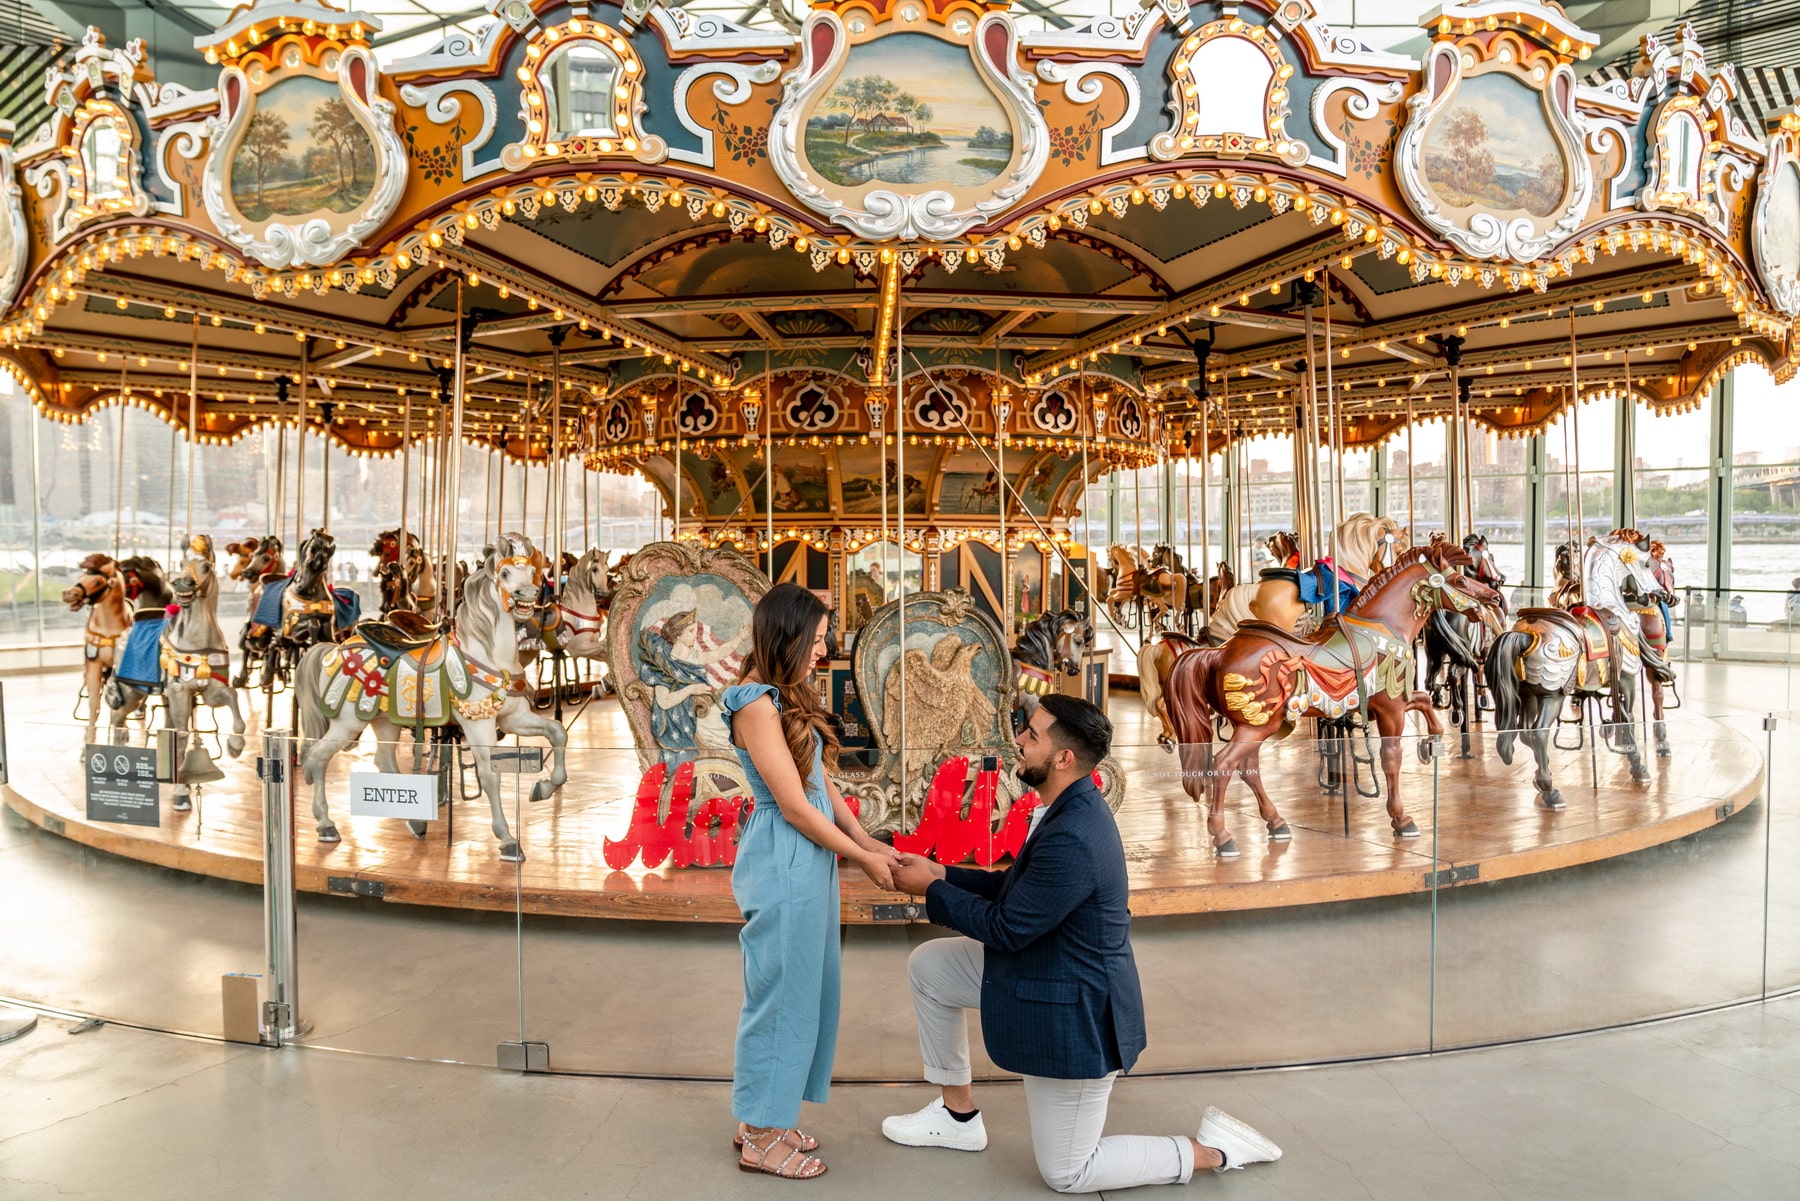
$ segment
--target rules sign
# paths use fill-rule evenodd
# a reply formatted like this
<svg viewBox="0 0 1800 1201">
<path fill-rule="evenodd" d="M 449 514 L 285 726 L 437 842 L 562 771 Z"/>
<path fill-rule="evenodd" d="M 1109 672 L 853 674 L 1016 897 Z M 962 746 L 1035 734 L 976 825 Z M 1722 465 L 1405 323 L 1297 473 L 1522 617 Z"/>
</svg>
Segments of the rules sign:
<svg viewBox="0 0 1800 1201">
<path fill-rule="evenodd" d="M 156 773 L 156 750 L 152 748 L 88 744 L 84 750 L 86 773 L 86 808 L 88 820 L 154 827 L 160 826 L 160 796 Z"/>
<path fill-rule="evenodd" d="M 350 809 L 353 816 L 368 816 L 426 821 L 437 818 L 438 798 L 438 776 L 429 774 L 351 772 L 350 777 Z"/>
</svg>

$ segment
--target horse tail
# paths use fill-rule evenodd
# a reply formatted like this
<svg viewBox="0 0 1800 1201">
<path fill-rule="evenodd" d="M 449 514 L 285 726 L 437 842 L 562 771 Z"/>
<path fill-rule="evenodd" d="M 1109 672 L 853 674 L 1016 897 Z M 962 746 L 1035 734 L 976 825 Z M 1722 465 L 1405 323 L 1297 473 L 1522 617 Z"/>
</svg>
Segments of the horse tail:
<svg viewBox="0 0 1800 1201">
<path fill-rule="evenodd" d="M 1511 764 L 1515 739 L 1521 726 L 1522 695 L 1523 685 L 1520 679 L 1519 668 L 1524 650 L 1529 644 L 1531 636 L 1520 631 L 1508 631 L 1498 636 L 1489 652 L 1485 672 L 1487 682 L 1495 703 L 1496 748 L 1503 763 Z"/>
<path fill-rule="evenodd" d="M 303 740 L 302 750 L 325 735 L 330 724 L 324 709 L 320 677 L 322 660 L 328 645 L 321 643 L 307 649 L 296 666 L 294 684 Z"/>
<path fill-rule="evenodd" d="M 1137 654 L 1141 698 L 1145 708 L 1152 716 L 1156 715 L 1163 692 L 1163 681 L 1158 670 L 1159 663 L 1166 655 L 1172 660 L 1175 654 L 1174 649 L 1168 646 L 1161 637 L 1146 639 Z"/>
</svg>

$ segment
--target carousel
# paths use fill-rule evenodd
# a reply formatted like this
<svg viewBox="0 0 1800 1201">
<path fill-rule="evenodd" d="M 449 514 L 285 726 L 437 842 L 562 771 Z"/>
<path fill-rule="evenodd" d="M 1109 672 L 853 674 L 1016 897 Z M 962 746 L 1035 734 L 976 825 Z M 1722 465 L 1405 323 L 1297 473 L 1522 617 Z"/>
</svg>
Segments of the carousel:
<svg viewBox="0 0 1800 1201">
<path fill-rule="evenodd" d="M 1012 776 L 1015 719 L 1052 689 L 1108 706 L 1121 733 L 1099 777 L 1125 837 L 1139 916 L 1309 904 L 1547 872 L 1681 838 L 1742 812 L 1763 786 L 1761 751 L 1724 731 L 1685 747 L 1663 721 L 1673 575 L 1659 548 L 1630 524 L 1564 544 L 1552 602 L 1515 611 L 1472 515 L 1471 460 L 1488 439 L 1530 436 L 1597 397 L 1683 411 L 1740 366 L 1793 377 L 1800 302 L 1800 111 L 1753 129 L 1737 114 L 1737 77 L 1692 38 L 1646 39 L 1628 77 L 1584 82 L 1595 40 L 1551 2 L 1483 0 L 1433 9 L 1422 59 L 1375 51 L 1328 27 L 1308 0 L 1160 1 L 1068 29 L 1022 30 L 1006 2 L 817 0 L 798 31 L 744 27 L 655 1 L 490 0 L 491 21 L 407 59 L 377 59 L 378 18 L 313 0 L 257 0 L 198 40 L 217 86 L 162 83 L 142 41 L 109 46 L 96 31 L 43 82 L 41 124 L 0 133 L 0 363 L 50 421 L 101 422 L 119 405 L 151 412 L 194 449 L 274 442 L 267 531 L 220 546 L 189 488 L 179 559 L 93 554 L 67 600 L 89 611 L 85 717 L 61 745 L 15 745 L 6 803 L 34 823 L 108 852 L 234 880 L 261 878 L 261 783 L 247 746 L 275 727 L 298 735 L 298 887 L 419 904 L 596 916 L 736 921 L 727 872 L 747 790 L 714 701 L 740 669 L 752 605 L 776 581 L 817 589 L 836 618 L 818 683 L 842 725 L 841 787 L 870 831 L 945 862 L 997 863 L 1018 848 L 1037 798 Z M 1345 461 L 1436 422 L 1448 451 L 1444 517 L 1348 509 Z M 166 748 L 169 810 L 154 827 L 91 819 L 73 764 L 105 743 Z M 303 467 L 320 441 L 390 472 L 400 497 L 368 555 L 332 535 L 332 480 Z M 620 472 L 644 478 L 661 498 L 661 536 L 609 556 L 589 489 Z M 347 816 L 345 772 L 368 766 L 440 779 L 435 819 Z M 1265 541 L 1253 528 L 1246 447 L 1269 435 L 1293 439 L 1293 527 Z M 540 495 L 472 494 L 465 456 L 542 469 Z M 910 920 L 897 899 L 845 884 L 846 921 Z M 378 606 L 341 584 L 349 560 L 371 562 Z M 1096 523 L 1091 497 L 1124 472 L 1132 492 Z M 221 612 L 221 577 L 254 585 L 245 611 Z"/>
</svg>

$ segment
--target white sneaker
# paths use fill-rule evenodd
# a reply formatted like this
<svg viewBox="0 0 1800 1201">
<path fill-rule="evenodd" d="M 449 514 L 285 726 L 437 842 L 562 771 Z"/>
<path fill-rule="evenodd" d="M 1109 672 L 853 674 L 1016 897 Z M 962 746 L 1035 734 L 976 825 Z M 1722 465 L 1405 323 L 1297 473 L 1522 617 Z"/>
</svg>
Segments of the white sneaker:
<svg viewBox="0 0 1800 1201">
<path fill-rule="evenodd" d="M 886 1138 L 901 1145 L 917 1147 L 940 1147 L 973 1152 L 984 1150 L 988 1141 L 982 1116 L 978 1113 L 969 1122 L 958 1122 L 948 1111 L 940 1096 L 923 1108 L 913 1113 L 888 1117 L 882 1122 L 882 1133 Z"/>
<path fill-rule="evenodd" d="M 1203 1145 L 1218 1150 L 1225 1156 L 1225 1165 L 1214 1172 L 1241 1169 L 1253 1163 L 1276 1161 L 1282 1157 L 1282 1151 L 1276 1144 L 1251 1126 L 1214 1107 L 1207 1106 L 1196 1138 Z"/>
</svg>

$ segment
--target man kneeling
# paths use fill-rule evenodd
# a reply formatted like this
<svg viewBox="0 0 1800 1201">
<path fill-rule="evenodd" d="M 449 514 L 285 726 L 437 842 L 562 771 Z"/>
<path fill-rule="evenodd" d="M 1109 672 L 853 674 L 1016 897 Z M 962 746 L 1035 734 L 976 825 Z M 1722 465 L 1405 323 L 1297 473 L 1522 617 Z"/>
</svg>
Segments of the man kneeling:
<svg viewBox="0 0 1800 1201">
<path fill-rule="evenodd" d="M 1142 996 L 1129 938 L 1128 882 L 1121 837 L 1091 773 L 1110 750 L 1111 724 L 1099 709 L 1080 698 L 1047 695 L 1017 739 L 1019 779 L 1051 800 L 1033 813 L 1025 843 L 1011 868 L 998 872 L 942 866 L 910 855 L 893 874 L 898 887 L 925 898 L 929 919 L 966 937 L 932 939 L 913 950 L 908 967 L 927 1081 L 941 1086 L 941 1096 L 917 1112 L 885 1119 L 882 1133 L 899 1144 L 981 1151 L 988 1141 L 973 1094 L 966 1010 L 980 1007 L 986 1051 L 997 1067 L 1022 1074 L 1037 1163 L 1045 1181 L 1058 1192 L 1083 1193 L 1153 1184 L 1187 1183 L 1197 1168 L 1235 1169 L 1280 1158 L 1281 1149 L 1247 1124 L 1208 1106 L 1196 1136 L 1101 1136 L 1113 1081 L 1131 1067 L 1146 1044 Z"/>
</svg>

